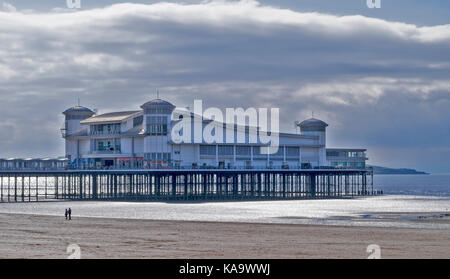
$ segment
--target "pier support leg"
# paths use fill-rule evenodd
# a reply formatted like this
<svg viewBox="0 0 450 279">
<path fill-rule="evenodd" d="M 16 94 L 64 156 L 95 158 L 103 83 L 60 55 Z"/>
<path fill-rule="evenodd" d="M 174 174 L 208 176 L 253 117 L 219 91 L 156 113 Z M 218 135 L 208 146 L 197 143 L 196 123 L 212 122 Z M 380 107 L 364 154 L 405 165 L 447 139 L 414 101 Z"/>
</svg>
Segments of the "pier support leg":
<svg viewBox="0 0 450 279">
<path fill-rule="evenodd" d="M 95 173 L 93 176 L 92 174 L 92 198 L 94 199 L 98 199 L 98 177 Z"/>
<path fill-rule="evenodd" d="M 316 175 L 312 174 L 311 176 L 310 174 L 310 188 L 311 196 L 314 197 L 316 196 Z"/>
</svg>

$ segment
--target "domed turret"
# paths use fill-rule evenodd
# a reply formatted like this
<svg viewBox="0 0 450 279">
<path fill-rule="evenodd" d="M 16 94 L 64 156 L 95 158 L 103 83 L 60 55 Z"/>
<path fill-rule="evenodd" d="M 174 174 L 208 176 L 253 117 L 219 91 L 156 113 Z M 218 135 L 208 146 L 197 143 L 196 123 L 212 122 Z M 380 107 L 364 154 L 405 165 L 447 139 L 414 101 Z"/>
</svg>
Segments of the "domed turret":
<svg viewBox="0 0 450 279">
<path fill-rule="evenodd" d="M 96 113 L 90 109 L 86 107 L 80 106 L 74 106 L 64 111 L 63 113 L 65 116 L 65 122 L 63 128 L 61 128 L 61 132 L 63 137 L 64 137 L 80 130 L 81 126 L 80 127 L 80 122 L 94 115 Z"/>
<path fill-rule="evenodd" d="M 89 117 L 93 115 L 94 113 L 93 111 L 86 107 L 80 106 L 75 106 L 68 109 L 63 112 L 64 115 L 76 115 L 74 114 L 85 115 L 83 114 L 89 115 Z"/>
<path fill-rule="evenodd" d="M 314 136 L 318 137 L 317 143 L 320 147 L 319 148 L 319 152 L 318 165 L 323 166 L 327 164 L 326 159 L 326 128 L 328 124 L 321 120 L 315 118 L 311 118 L 296 124 L 300 129 L 301 134 L 307 136 Z"/>
<path fill-rule="evenodd" d="M 79 140 L 73 140 L 68 137 L 82 130 L 80 122 L 95 115 L 95 112 L 88 108 L 79 105 L 70 108 L 64 111 L 65 119 L 64 126 L 60 129 L 61 131 L 62 137 L 66 139 L 65 143 L 66 157 L 71 162 L 74 160 L 79 160 L 80 156 L 79 144 Z"/>
<path fill-rule="evenodd" d="M 315 118 L 312 118 L 305 120 L 298 124 L 302 133 L 305 132 L 314 132 L 325 131 L 325 130 L 328 125 L 328 124 L 321 120 Z"/>
<path fill-rule="evenodd" d="M 145 103 L 141 107 L 144 111 L 143 113 L 144 117 L 143 122 L 145 129 L 146 133 L 150 135 L 157 136 L 167 136 L 170 126 L 171 115 L 176 106 L 167 101 L 158 98 Z"/>
<path fill-rule="evenodd" d="M 140 107 L 145 110 L 145 109 L 162 108 L 166 108 L 172 110 L 176 107 L 175 106 L 169 102 L 158 98 L 145 103 Z"/>
</svg>

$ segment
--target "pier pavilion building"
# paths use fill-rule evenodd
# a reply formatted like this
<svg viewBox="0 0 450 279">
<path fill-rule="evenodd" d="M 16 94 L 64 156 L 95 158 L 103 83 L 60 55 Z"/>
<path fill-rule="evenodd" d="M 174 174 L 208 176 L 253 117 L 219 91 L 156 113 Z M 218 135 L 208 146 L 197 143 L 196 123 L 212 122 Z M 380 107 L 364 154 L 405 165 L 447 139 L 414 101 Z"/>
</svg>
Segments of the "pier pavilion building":
<svg viewBox="0 0 450 279">
<path fill-rule="evenodd" d="M 214 120 L 205 119 L 191 112 L 176 108 L 172 103 L 158 98 L 145 103 L 138 109 L 134 110 L 114 112 L 99 114 L 88 108 L 81 106 L 74 106 L 64 111 L 65 122 L 61 130 L 65 143 L 65 154 L 70 167 L 82 169 L 112 169 L 131 168 L 140 169 L 150 168 L 165 169 L 180 168 L 184 169 L 199 168 L 252 168 L 256 169 L 263 168 L 307 169 L 312 168 L 351 168 L 364 169 L 366 160 L 366 149 L 346 149 L 326 148 L 326 131 L 328 124 L 318 119 L 312 118 L 296 123 L 299 133 L 278 133 L 279 147 L 275 154 L 263 154 L 261 147 L 267 146 L 260 142 L 251 142 L 250 137 L 253 130 L 249 126 L 223 125 L 224 135 L 232 129 L 236 140 L 239 135 L 246 140 L 223 143 L 207 143 L 203 139 L 199 142 L 194 140 L 189 143 L 177 143 L 172 137 L 172 128 L 183 119 L 190 118 L 192 122 L 200 121 L 203 128 Z M 256 134 L 261 131 L 256 127 Z"/>
</svg>

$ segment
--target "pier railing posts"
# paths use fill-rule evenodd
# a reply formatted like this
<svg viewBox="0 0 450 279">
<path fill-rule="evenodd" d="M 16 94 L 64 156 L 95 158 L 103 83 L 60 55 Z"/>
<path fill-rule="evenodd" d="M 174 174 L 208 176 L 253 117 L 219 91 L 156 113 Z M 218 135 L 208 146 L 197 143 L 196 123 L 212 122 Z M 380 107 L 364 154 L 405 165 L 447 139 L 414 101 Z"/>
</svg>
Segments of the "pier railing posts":
<svg viewBox="0 0 450 279">
<path fill-rule="evenodd" d="M 177 177 L 176 175 L 172 175 L 171 177 L 172 181 L 172 197 L 174 197 L 175 198 L 177 193 L 176 189 L 177 181 Z"/>
<path fill-rule="evenodd" d="M 209 177 L 205 174 L 203 174 L 202 177 L 202 189 L 203 187 L 202 191 L 203 197 L 206 197 L 207 195 L 207 177 Z"/>
<path fill-rule="evenodd" d="M 92 177 L 92 199 L 98 199 L 98 178 L 97 174 L 93 174 Z"/>
<path fill-rule="evenodd" d="M 317 175 L 314 174 L 310 175 L 310 192 L 312 197 L 315 197 L 316 195 L 316 176 Z"/>
<path fill-rule="evenodd" d="M 79 176 L 79 199 L 83 199 L 83 176 L 81 173 Z"/>
<path fill-rule="evenodd" d="M 159 199 L 160 195 L 160 176 L 158 175 L 155 177 L 156 181 L 156 195 Z"/>
<path fill-rule="evenodd" d="M 142 199 L 238 199 L 256 198 L 277 199 L 287 198 L 348 196 L 361 195 L 374 195 L 380 193 L 373 189 L 373 180 L 369 171 L 359 170 L 286 170 L 207 170 L 127 171 L 85 171 L 79 170 L 75 171 L 11 172 L 0 172 L 0 202 L 8 200 L 12 202 L 39 201 L 39 195 L 46 198 L 65 199 L 115 199 L 119 198 Z M 47 193 L 47 184 L 49 188 Z"/>
<path fill-rule="evenodd" d="M 56 199 L 60 198 L 59 197 L 58 189 L 59 187 L 58 182 L 59 178 L 56 174 L 54 177 L 54 194 Z"/>
<path fill-rule="evenodd" d="M 261 173 L 260 173 L 256 175 L 257 177 L 257 188 L 258 196 L 261 197 L 262 185 L 262 178 L 263 174 Z"/>
<path fill-rule="evenodd" d="M 117 175 L 114 175 L 113 178 L 113 194 L 114 198 L 117 198 L 118 186 L 118 179 Z"/>
<path fill-rule="evenodd" d="M 233 177 L 233 197 L 236 198 L 238 194 L 238 177 L 236 173 Z"/>
<path fill-rule="evenodd" d="M 327 195 L 328 197 L 331 196 L 331 186 L 330 175 L 327 174 Z"/>
<path fill-rule="evenodd" d="M 367 187 L 367 178 L 366 174 L 363 174 L 362 180 L 364 195 L 368 194 Z"/>
<path fill-rule="evenodd" d="M 24 185 L 24 179 L 25 181 L 23 174 L 21 177 L 21 198 L 23 203 L 25 201 L 24 188 L 25 188 Z"/>
<path fill-rule="evenodd" d="M 254 197 L 255 183 L 255 176 L 252 172 L 250 175 L 250 182 L 251 186 L 249 187 L 251 187 L 250 192 L 251 197 Z"/>
<path fill-rule="evenodd" d="M 349 193 L 349 185 L 350 181 L 349 179 L 349 175 L 345 175 L 345 188 L 344 186 L 345 190 L 345 195 L 347 196 Z"/>
<path fill-rule="evenodd" d="M 184 199 L 187 199 L 188 197 L 188 174 L 185 174 L 184 177 Z"/>
<path fill-rule="evenodd" d="M 38 176 L 36 176 L 35 179 L 35 198 L 37 202 L 39 198 L 38 199 L 39 193 L 39 187 Z"/>
<path fill-rule="evenodd" d="M 15 175 L 14 178 L 14 201 L 17 202 L 17 175 Z"/>
</svg>

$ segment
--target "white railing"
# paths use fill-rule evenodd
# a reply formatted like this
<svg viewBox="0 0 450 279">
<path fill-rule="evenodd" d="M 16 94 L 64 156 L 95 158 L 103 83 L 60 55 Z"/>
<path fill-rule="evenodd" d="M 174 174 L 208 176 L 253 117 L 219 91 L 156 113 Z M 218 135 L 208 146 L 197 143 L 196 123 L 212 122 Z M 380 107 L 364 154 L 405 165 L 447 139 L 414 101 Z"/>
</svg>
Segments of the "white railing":
<svg viewBox="0 0 450 279">
<path fill-rule="evenodd" d="M 123 153 L 119 150 L 93 150 L 95 151 L 91 151 L 90 154 L 119 154 Z"/>
<path fill-rule="evenodd" d="M 121 134 L 121 131 L 117 131 L 116 130 L 112 131 L 91 131 L 90 134 L 93 135 L 112 135 Z"/>
</svg>

